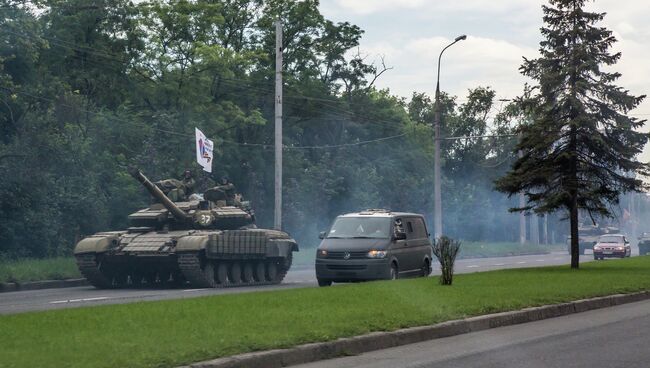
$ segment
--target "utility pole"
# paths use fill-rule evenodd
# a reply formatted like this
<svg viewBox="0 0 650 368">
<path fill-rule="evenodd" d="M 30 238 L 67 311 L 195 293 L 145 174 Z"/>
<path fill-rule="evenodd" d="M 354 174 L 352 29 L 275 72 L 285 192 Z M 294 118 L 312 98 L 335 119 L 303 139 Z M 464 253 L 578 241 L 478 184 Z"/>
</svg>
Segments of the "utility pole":
<svg viewBox="0 0 650 368">
<path fill-rule="evenodd" d="M 440 93 L 439 82 L 441 57 L 445 50 L 461 40 L 465 40 L 468 36 L 462 35 L 455 38 L 455 40 L 444 48 L 439 55 L 437 71 L 437 79 L 435 97 L 434 132 L 434 235 L 436 239 L 440 238 L 443 234 L 442 225 L 441 185 L 440 145 L 441 144 L 440 135 Z"/>
<path fill-rule="evenodd" d="M 275 153 L 275 181 L 274 227 L 277 231 L 282 229 L 282 152 L 283 148 L 282 117 L 282 71 L 283 67 L 282 42 L 282 25 L 279 19 L 275 22 L 276 30 L 276 46 L 275 50 L 276 54 L 275 89 L 275 139 L 274 143 Z"/>
<path fill-rule="evenodd" d="M 520 229 L 519 244 L 526 244 L 526 220 L 524 212 L 519 212 L 519 225 Z M 524 192 L 519 192 L 519 208 L 525 207 L 526 203 Z M 518 153 L 519 158 L 523 158 L 523 152 L 520 150 Z M 520 138 L 521 140 L 521 135 Z"/>
</svg>

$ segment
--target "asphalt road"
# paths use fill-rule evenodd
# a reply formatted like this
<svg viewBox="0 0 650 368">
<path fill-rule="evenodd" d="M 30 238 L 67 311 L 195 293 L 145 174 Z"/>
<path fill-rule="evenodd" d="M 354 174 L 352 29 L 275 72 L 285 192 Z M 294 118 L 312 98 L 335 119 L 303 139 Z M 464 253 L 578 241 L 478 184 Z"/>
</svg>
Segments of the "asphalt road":
<svg viewBox="0 0 650 368">
<path fill-rule="evenodd" d="M 134 289 L 102 290 L 96 289 L 90 286 L 54 289 L 0 293 L 0 314 L 9 314 L 34 311 L 80 307 L 107 304 L 118 304 L 145 301 L 188 298 L 211 295 L 296 288 L 317 286 L 314 269 L 299 268 L 290 270 L 282 284 L 273 286 L 243 287 L 220 289 Z M 565 264 L 570 262 L 570 256 L 563 252 L 544 255 L 522 256 L 457 260 L 455 268 L 457 273 L 467 273 L 499 269 L 529 267 Z M 591 255 L 581 256 L 581 262 L 593 260 Z M 439 273 L 438 265 L 434 264 L 433 274 Z"/>
<path fill-rule="evenodd" d="M 535 322 L 493 329 L 372 352 L 356 356 L 335 359 L 296 366 L 293 368 L 338 368 L 345 367 L 368 368 L 475 368 L 546 368 L 550 367 L 567 368 L 620 368 L 650 367 L 650 350 L 647 345 L 650 338 L 650 301 L 639 302 Z"/>
</svg>

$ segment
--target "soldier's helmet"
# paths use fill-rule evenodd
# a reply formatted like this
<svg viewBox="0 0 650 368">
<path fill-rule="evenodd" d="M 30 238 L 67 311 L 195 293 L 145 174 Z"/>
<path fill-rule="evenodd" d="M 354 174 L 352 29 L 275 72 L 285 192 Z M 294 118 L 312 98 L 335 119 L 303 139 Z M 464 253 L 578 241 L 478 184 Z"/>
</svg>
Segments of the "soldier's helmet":
<svg viewBox="0 0 650 368">
<path fill-rule="evenodd" d="M 221 177 L 221 182 L 222 184 L 226 184 L 230 183 L 230 180 L 228 176 L 226 175 L 225 175 Z"/>
<path fill-rule="evenodd" d="M 188 179 L 193 177 L 191 176 L 193 176 L 191 170 L 187 169 L 186 169 L 183 174 L 183 177 Z"/>
</svg>

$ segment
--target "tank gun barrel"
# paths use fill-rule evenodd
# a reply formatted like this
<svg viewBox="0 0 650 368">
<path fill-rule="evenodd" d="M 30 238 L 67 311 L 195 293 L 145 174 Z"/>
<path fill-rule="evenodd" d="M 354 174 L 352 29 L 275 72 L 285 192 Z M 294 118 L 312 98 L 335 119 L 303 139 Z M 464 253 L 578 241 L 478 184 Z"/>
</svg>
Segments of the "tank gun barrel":
<svg viewBox="0 0 650 368">
<path fill-rule="evenodd" d="M 158 200 L 165 208 L 171 212 L 174 217 L 178 220 L 185 221 L 189 220 L 190 216 L 174 204 L 165 194 L 142 173 L 138 168 L 131 167 L 129 170 L 130 175 L 132 176 L 142 184 L 152 196 Z"/>
</svg>

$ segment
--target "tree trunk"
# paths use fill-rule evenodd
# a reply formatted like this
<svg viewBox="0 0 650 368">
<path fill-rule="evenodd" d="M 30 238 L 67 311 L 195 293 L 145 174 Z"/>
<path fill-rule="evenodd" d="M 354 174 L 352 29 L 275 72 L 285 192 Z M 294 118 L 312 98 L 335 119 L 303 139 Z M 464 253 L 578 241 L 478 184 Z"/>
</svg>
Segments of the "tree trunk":
<svg viewBox="0 0 650 368">
<path fill-rule="evenodd" d="M 579 269 L 579 255 L 578 210 L 578 178 L 577 155 L 577 128 L 572 125 L 570 136 L 570 151 L 571 155 L 570 164 L 570 175 L 571 179 L 569 192 L 570 198 L 570 224 L 571 246 L 571 269 Z"/>
<path fill-rule="evenodd" d="M 571 249 L 571 269 L 579 269 L 579 244 L 578 221 L 578 214 L 577 195 L 577 191 L 572 191 L 571 196 L 570 223 Z"/>
</svg>

